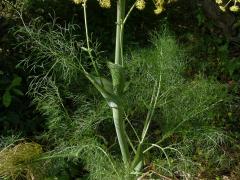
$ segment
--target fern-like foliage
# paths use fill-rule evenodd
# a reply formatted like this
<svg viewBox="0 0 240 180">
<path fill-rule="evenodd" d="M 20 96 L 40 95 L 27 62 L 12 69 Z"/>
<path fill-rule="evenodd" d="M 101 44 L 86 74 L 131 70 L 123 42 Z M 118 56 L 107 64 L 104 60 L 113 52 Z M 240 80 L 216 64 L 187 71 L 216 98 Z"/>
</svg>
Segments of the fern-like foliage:
<svg viewBox="0 0 240 180">
<path fill-rule="evenodd" d="M 217 117 L 219 108 L 221 104 L 227 101 L 228 97 L 226 87 L 218 82 L 210 79 L 207 79 L 200 75 L 191 80 L 184 77 L 184 71 L 186 67 L 187 59 L 187 54 L 182 47 L 178 44 L 173 36 L 166 29 L 160 32 L 152 34 L 153 47 L 132 51 L 129 57 L 129 61 L 127 67 L 129 82 L 129 91 L 126 91 L 126 98 L 128 109 L 129 118 L 132 124 L 137 130 L 142 127 L 143 117 L 152 107 L 149 105 L 155 82 L 161 81 L 160 94 L 155 107 L 155 112 L 152 118 L 152 123 L 148 138 L 149 143 L 157 143 L 152 145 L 153 149 L 158 151 L 151 151 L 153 157 L 155 156 L 157 163 L 154 163 L 157 169 L 162 173 L 171 176 L 180 175 L 187 179 L 191 178 L 194 174 L 200 171 L 201 167 L 200 162 L 195 162 L 193 157 L 195 152 L 186 152 L 186 149 L 192 149 L 196 148 L 204 154 L 204 160 L 210 162 L 204 165 L 207 166 L 220 165 L 213 159 L 228 159 L 222 148 L 223 144 L 232 142 L 231 138 L 225 136 L 223 131 L 214 127 L 212 121 Z"/>
<path fill-rule="evenodd" d="M 39 163 L 44 162 L 46 165 L 45 176 L 56 176 L 62 168 L 67 167 L 69 162 L 82 162 L 89 179 L 127 179 L 126 174 L 130 174 L 120 161 L 115 150 L 117 145 L 114 141 L 114 135 L 110 137 L 104 135 L 104 131 L 114 133 L 111 121 L 111 113 L 105 101 L 100 99 L 99 95 L 85 78 L 81 70 L 81 66 L 91 71 L 90 62 L 82 49 L 84 42 L 77 36 L 73 35 L 77 27 L 71 25 L 64 27 L 49 24 L 41 26 L 37 21 L 33 24 L 26 26 L 18 31 L 18 36 L 23 39 L 23 46 L 29 50 L 30 56 L 23 60 L 22 64 L 31 71 L 32 79 L 29 88 L 29 93 L 33 98 L 33 102 L 46 121 L 46 128 L 41 139 L 51 144 L 39 159 Z M 144 148 L 151 147 L 143 152 L 149 155 L 149 159 L 145 159 L 146 167 L 154 164 L 155 168 L 150 168 L 143 176 L 149 176 L 160 173 L 170 176 L 180 175 L 186 178 L 195 174 L 199 170 L 200 162 L 194 162 L 193 157 L 197 149 L 207 149 L 208 156 L 204 156 L 205 159 L 210 158 L 213 153 L 218 157 L 224 157 L 220 146 L 229 140 L 221 131 L 211 127 L 211 121 L 217 115 L 218 105 L 226 99 L 226 94 L 224 86 L 215 81 L 209 80 L 199 76 L 192 80 L 184 79 L 184 72 L 187 60 L 186 52 L 179 46 L 174 37 L 166 30 L 152 35 L 153 47 L 132 51 L 126 64 L 126 71 L 128 82 L 125 88 L 124 98 L 125 111 L 131 125 L 127 129 L 134 128 L 135 132 L 128 134 L 133 143 L 133 147 L 137 145 L 136 134 L 141 132 L 146 113 L 153 107 L 155 112 L 152 116 L 152 124 Z M 150 105 L 155 83 L 160 81 L 160 92 L 154 107 Z M 95 56 L 99 58 L 96 48 L 92 48 Z M 199 138 L 201 143 L 194 142 Z M 217 164 L 211 159 L 212 165 Z M 203 143 L 207 146 L 199 146 Z"/>
<path fill-rule="evenodd" d="M 96 130 L 100 122 L 111 119 L 111 113 L 105 101 L 99 99 L 96 95 L 97 94 L 86 80 L 83 75 L 81 66 L 91 71 L 89 67 L 90 62 L 86 55 L 84 56 L 85 51 L 82 51 L 83 43 L 78 36 L 74 36 L 74 31 L 79 30 L 78 27 L 71 25 L 64 27 L 54 24 L 48 24 L 41 26 L 36 20 L 33 24 L 23 27 L 18 31 L 18 35 L 25 40 L 21 45 L 28 49 L 30 55 L 23 60 L 20 65 L 24 65 L 26 70 L 30 70 L 32 77 L 30 80 L 29 95 L 33 97 L 33 102 L 38 110 L 46 120 L 46 130 L 41 136 L 43 141 L 51 143 L 46 152 L 37 161 L 39 165 L 43 162 L 46 167 L 43 173 L 46 177 L 52 177 L 57 176 L 62 169 L 68 167 L 67 162 L 71 162 L 78 161 L 83 163 L 88 175 L 90 179 L 120 179 L 124 173 L 120 171 L 122 164 L 115 160 L 109 153 L 105 145 L 102 141 L 103 137 Z M 98 44 L 94 44 L 94 47 L 97 48 Z M 92 54 L 98 55 L 98 52 Z M 118 171 L 115 170 L 118 166 Z"/>
</svg>

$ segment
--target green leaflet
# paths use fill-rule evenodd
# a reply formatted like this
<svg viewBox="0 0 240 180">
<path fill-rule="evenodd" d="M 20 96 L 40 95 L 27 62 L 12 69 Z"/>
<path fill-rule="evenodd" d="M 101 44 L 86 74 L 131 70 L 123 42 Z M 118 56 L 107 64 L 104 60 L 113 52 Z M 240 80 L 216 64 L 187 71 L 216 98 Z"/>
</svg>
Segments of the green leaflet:
<svg viewBox="0 0 240 180">
<path fill-rule="evenodd" d="M 6 90 L 2 98 L 2 102 L 5 107 L 9 107 L 12 101 L 12 97 L 8 89 L 7 92 Z"/>
<path fill-rule="evenodd" d="M 85 72 L 86 77 L 87 77 L 96 88 L 102 95 L 107 102 L 110 107 L 112 108 L 116 108 L 119 103 L 119 101 L 118 97 L 114 94 L 113 89 L 112 83 L 108 80 L 102 77 L 96 77 L 90 74 Z"/>
<path fill-rule="evenodd" d="M 22 96 L 24 95 L 21 90 L 17 89 L 16 87 L 21 85 L 22 79 L 21 77 L 17 76 L 12 80 L 11 84 L 6 88 L 6 89 L 2 97 L 2 102 L 5 107 L 9 107 L 11 105 L 13 97 L 12 99 L 12 95 L 11 92 L 13 92 L 17 95 Z"/>
<path fill-rule="evenodd" d="M 16 77 L 12 80 L 10 87 L 9 85 L 9 89 L 14 88 L 12 87 L 20 86 L 21 85 L 22 79 L 22 78 L 18 76 Z"/>
</svg>

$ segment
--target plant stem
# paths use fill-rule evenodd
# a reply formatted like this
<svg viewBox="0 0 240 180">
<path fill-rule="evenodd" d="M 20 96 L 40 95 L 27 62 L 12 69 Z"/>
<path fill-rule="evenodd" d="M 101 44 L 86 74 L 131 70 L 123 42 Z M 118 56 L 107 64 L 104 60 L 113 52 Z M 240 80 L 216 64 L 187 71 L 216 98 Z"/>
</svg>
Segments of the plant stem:
<svg viewBox="0 0 240 180">
<path fill-rule="evenodd" d="M 123 109 L 120 104 L 117 104 L 116 107 L 112 107 L 113 117 L 114 123 L 117 136 L 121 152 L 124 164 L 127 166 L 129 165 L 130 157 L 129 149 L 127 139 L 125 128 L 125 125 L 123 115 Z M 123 32 L 123 22 L 125 10 L 125 0 L 118 0 L 117 3 L 117 13 L 116 34 L 115 55 L 115 64 L 118 65 L 122 66 L 123 64 L 122 50 Z M 119 79 L 115 78 L 113 78 L 113 84 L 115 91 L 114 93 L 119 97 L 121 96 L 121 91 L 119 88 Z M 118 78 L 122 77 L 119 74 Z"/>
<path fill-rule="evenodd" d="M 98 77 L 100 77 L 100 75 L 95 61 L 94 60 L 92 53 L 92 48 L 91 50 L 90 45 L 88 31 L 88 27 L 87 18 L 86 5 L 86 1 L 84 1 L 83 5 L 84 13 L 84 17 L 85 29 L 85 33 L 87 44 L 87 51 L 91 60 L 95 71 Z"/>
<path fill-rule="evenodd" d="M 125 127 L 123 119 L 123 116 L 121 107 L 117 106 L 119 107 L 113 108 L 112 108 L 114 123 L 117 136 L 119 145 L 120 147 L 121 152 L 124 164 L 127 166 L 129 165 L 130 158 L 129 149 L 127 141 L 126 130 L 125 132 Z"/>
<path fill-rule="evenodd" d="M 125 0 L 118 0 L 117 3 L 117 14 L 116 31 L 116 36 L 115 53 L 115 64 L 121 65 L 123 64 L 122 59 L 122 53 L 121 55 L 122 50 L 123 34 L 123 22 L 125 14 Z"/>
</svg>

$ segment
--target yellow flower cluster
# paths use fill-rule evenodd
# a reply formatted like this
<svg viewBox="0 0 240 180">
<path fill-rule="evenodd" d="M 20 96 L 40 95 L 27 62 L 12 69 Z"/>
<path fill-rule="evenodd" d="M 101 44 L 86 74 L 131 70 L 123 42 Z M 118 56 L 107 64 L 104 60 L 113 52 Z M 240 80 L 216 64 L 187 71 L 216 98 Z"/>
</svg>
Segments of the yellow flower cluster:
<svg viewBox="0 0 240 180">
<path fill-rule="evenodd" d="M 74 0 L 72 1 L 76 4 L 80 4 L 84 1 L 82 0 Z"/>
<path fill-rule="evenodd" d="M 155 14 L 159 14 L 161 13 L 165 10 L 164 5 L 165 3 L 169 3 L 173 1 L 176 1 L 174 0 L 153 0 L 154 4 L 155 4 L 155 8 L 154 12 Z M 142 10 L 144 9 L 146 5 L 146 1 L 144 0 L 136 0 L 136 4 L 135 5 L 138 10 Z"/>
<path fill-rule="evenodd" d="M 154 4 L 155 4 L 155 8 L 154 12 L 155 14 L 159 14 L 163 12 L 165 10 L 164 5 L 165 3 L 169 3 L 177 1 L 175 0 L 153 0 Z M 146 4 L 146 0 L 136 0 L 135 7 L 139 10 L 143 10 L 145 8 Z M 103 8 L 110 8 L 111 6 L 111 0 L 97 0 L 99 1 L 99 5 Z M 88 0 L 73 0 L 74 3 L 78 5 L 79 4 L 86 2 Z M 220 3 L 220 1 L 222 2 L 222 0 L 218 0 L 215 1 L 219 3 Z M 239 1 L 240 1 L 240 0 L 236 0 Z"/>
<path fill-rule="evenodd" d="M 103 8 L 110 8 L 111 6 L 111 1 L 109 0 L 99 0 L 99 5 Z M 74 3 L 78 5 L 79 4 L 86 2 L 88 0 L 73 0 Z"/>
<path fill-rule="evenodd" d="M 238 12 L 240 11 L 240 7 L 236 4 L 239 3 L 240 3 L 240 0 L 229 0 L 224 6 L 223 4 L 223 0 L 215 0 L 216 4 L 218 4 L 221 11 L 222 10 L 224 12 L 225 12 L 227 8 L 230 3 L 233 3 L 233 5 L 229 7 L 229 10 L 233 12 Z"/>
<path fill-rule="evenodd" d="M 145 4 L 146 4 L 144 0 L 137 0 L 136 3 L 136 8 L 139 10 L 143 10 L 145 8 Z"/>
<path fill-rule="evenodd" d="M 111 6 L 111 1 L 109 0 L 100 0 L 99 3 L 102 8 L 110 8 Z"/>
<path fill-rule="evenodd" d="M 239 11 L 239 7 L 236 5 L 234 5 L 230 7 L 230 11 L 234 12 L 238 12 Z"/>
<path fill-rule="evenodd" d="M 218 4 L 222 4 L 224 2 L 221 0 L 216 0 L 217 5 Z"/>
<path fill-rule="evenodd" d="M 155 5 L 156 9 L 154 11 L 155 14 L 159 14 L 163 12 L 165 10 L 164 7 L 164 0 L 155 0 Z"/>
</svg>

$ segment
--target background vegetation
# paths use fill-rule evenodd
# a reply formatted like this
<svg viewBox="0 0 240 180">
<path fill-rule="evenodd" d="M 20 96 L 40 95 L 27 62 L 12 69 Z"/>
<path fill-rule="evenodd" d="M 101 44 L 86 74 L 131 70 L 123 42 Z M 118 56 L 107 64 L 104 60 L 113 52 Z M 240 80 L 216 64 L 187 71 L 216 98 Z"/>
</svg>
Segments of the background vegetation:
<svg viewBox="0 0 240 180">
<path fill-rule="evenodd" d="M 160 142 L 149 149 L 143 174 L 139 175 L 143 179 L 151 178 L 160 179 L 240 179 L 239 149 L 240 107 L 239 103 L 240 89 L 239 74 L 240 62 L 239 15 L 230 12 L 222 13 L 212 0 L 179 0 L 168 5 L 163 13 L 157 16 L 153 12 L 153 8 L 149 3 L 144 11 L 133 11 L 126 28 L 125 45 L 127 64 L 126 68 L 128 84 L 125 88 L 125 113 L 130 122 L 126 127 L 131 133 L 133 127 L 138 134 L 143 126 L 143 121 L 147 114 L 156 79 L 161 75 L 161 92 L 156 107 L 147 143 Z M 0 6 L 0 112 L 1 132 L 0 149 L 0 177 L 8 179 L 126 179 L 126 171 L 122 163 L 110 112 L 107 106 L 98 93 L 79 70 L 80 63 L 91 72 L 86 54 L 81 48 L 85 42 L 82 7 L 74 5 L 72 1 L 60 0 L 56 1 L 44 0 L 6 1 L 2 0 Z M 97 57 L 99 66 L 107 78 L 111 75 L 106 72 L 106 60 L 112 60 L 115 40 L 114 20 L 115 5 L 106 10 L 99 8 L 98 2 L 91 0 L 88 5 L 89 20 L 89 30 L 94 50 L 94 56 Z M 135 143 L 138 139 L 133 131 L 129 138 Z M 17 12 L 21 12 L 25 25 Z"/>
</svg>

